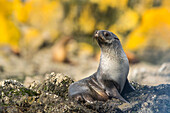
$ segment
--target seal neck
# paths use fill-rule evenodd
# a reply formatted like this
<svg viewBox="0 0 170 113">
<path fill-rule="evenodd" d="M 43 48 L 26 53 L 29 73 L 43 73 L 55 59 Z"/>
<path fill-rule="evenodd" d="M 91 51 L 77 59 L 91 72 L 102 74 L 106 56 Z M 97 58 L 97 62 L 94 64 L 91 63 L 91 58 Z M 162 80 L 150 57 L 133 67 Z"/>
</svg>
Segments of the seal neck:
<svg viewBox="0 0 170 113">
<path fill-rule="evenodd" d="M 123 49 L 121 44 L 119 43 L 121 42 L 116 42 L 114 43 L 113 43 L 109 45 L 103 45 L 99 48 L 101 48 L 101 53 L 100 60 L 105 60 L 105 58 L 112 58 L 110 59 L 116 58 L 121 59 L 123 57 L 124 58 L 125 56 L 126 58 L 125 53 Z"/>
<path fill-rule="evenodd" d="M 108 74 L 113 74 L 113 70 L 119 69 L 117 68 L 121 66 L 118 65 L 124 64 L 122 63 L 127 62 L 128 64 L 128 62 L 125 52 L 124 52 L 122 47 L 120 43 L 115 43 L 108 47 L 109 46 L 105 46 L 101 47 L 101 51 L 100 62 L 98 69 L 98 71 L 97 72 L 101 74 L 101 73 Z"/>
</svg>

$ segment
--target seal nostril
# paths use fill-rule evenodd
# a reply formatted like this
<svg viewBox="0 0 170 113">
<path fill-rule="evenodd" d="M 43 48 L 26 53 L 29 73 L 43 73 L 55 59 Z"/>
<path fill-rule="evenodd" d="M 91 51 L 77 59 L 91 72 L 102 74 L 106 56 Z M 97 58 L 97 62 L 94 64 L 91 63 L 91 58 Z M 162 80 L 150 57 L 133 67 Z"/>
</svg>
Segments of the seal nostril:
<svg viewBox="0 0 170 113">
<path fill-rule="evenodd" d="M 99 35 L 99 30 L 96 30 L 94 34 L 94 36 L 96 39 Z"/>
</svg>

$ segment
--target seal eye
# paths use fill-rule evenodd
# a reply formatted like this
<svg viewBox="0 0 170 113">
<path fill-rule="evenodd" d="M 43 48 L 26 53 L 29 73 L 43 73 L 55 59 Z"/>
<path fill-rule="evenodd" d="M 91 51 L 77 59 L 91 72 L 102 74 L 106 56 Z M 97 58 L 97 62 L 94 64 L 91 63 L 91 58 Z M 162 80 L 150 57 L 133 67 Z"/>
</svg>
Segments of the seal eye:
<svg viewBox="0 0 170 113">
<path fill-rule="evenodd" d="M 116 36 L 114 39 L 119 40 Z"/>
<path fill-rule="evenodd" d="M 108 32 L 104 32 L 104 36 L 106 37 L 110 35 Z"/>
</svg>

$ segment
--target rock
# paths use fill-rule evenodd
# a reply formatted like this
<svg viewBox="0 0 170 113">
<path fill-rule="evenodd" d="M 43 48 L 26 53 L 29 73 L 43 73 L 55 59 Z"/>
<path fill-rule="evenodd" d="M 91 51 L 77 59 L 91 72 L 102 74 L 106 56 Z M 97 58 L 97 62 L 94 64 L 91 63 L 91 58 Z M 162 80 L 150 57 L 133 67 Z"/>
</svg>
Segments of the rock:
<svg viewBox="0 0 170 113">
<path fill-rule="evenodd" d="M 126 111 L 148 112 L 162 112 L 167 113 L 170 108 L 170 93 L 169 95 L 170 89 L 170 84 L 160 84 L 162 85 L 154 86 L 139 86 L 135 92 L 133 92 L 127 96 L 127 99 L 131 101 L 132 107 L 130 108 L 129 106 L 129 110 Z"/>
<path fill-rule="evenodd" d="M 141 85 L 134 82 L 130 83 L 135 87 L 135 91 L 128 94 L 124 95 L 124 98 L 130 102 L 130 104 L 121 102 L 117 99 L 114 98 L 109 100 L 105 102 L 100 101 L 96 101 L 93 103 L 79 103 L 72 101 L 68 99 L 68 88 L 71 83 L 73 83 L 73 80 L 67 76 L 62 74 L 58 74 L 52 73 L 51 74 L 47 74 L 45 79 L 44 81 L 40 83 L 34 82 L 27 88 L 22 84 L 19 82 L 15 80 L 7 80 L 0 82 L 0 112 L 77 112 L 82 113 L 97 112 L 101 113 L 106 112 L 118 113 L 129 112 L 160 112 L 165 113 L 169 112 L 170 106 L 170 84 L 162 84 L 157 86 L 153 86 Z"/>
<path fill-rule="evenodd" d="M 170 62 L 165 62 L 167 63 L 163 63 L 160 67 L 159 65 L 155 65 L 143 63 L 136 64 L 131 66 L 130 68 L 129 75 L 128 74 L 129 79 L 139 83 L 142 84 L 149 85 L 153 85 L 155 86 L 161 84 L 169 84 L 170 82 Z"/>
<path fill-rule="evenodd" d="M 27 76 L 25 77 L 24 84 L 25 87 L 29 87 L 32 82 L 40 83 L 41 82 L 44 80 L 44 77 L 40 75 L 35 75 L 37 76 L 31 76 L 33 77 Z"/>
<path fill-rule="evenodd" d="M 170 76 L 170 62 L 165 62 L 167 63 L 163 63 L 159 69 L 158 72 L 162 74 L 164 76 Z"/>
<path fill-rule="evenodd" d="M 36 91 L 37 93 L 44 92 L 51 94 L 55 94 L 62 97 L 63 98 L 67 98 L 68 100 L 67 96 L 68 98 L 68 88 L 71 83 L 73 83 L 73 80 L 67 76 L 62 74 L 55 74 L 53 71 L 51 74 L 47 74 L 46 77 L 46 78 L 43 82 L 43 83 L 38 84 L 34 82 L 29 86 L 30 89 Z"/>
</svg>

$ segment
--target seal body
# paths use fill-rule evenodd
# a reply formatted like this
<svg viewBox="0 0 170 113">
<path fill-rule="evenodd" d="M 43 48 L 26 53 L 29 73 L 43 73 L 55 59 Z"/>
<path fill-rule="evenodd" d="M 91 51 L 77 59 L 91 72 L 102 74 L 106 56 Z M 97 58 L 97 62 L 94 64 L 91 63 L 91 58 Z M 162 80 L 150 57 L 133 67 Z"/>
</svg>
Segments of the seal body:
<svg viewBox="0 0 170 113">
<path fill-rule="evenodd" d="M 134 90 L 134 89 L 129 83 L 127 79 L 127 77 L 129 70 L 129 62 L 125 53 L 117 36 L 111 32 L 104 30 L 99 30 L 94 32 L 94 37 L 97 41 L 101 49 L 101 53 L 99 66 L 97 72 L 96 72 L 92 75 L 86 78 L 76 82 L 69 86 L 69 98 L 73 99 L 77 101 L 92 102 L 96 100 L 105 101 L 109 99 L 110 98 L 117 98 L 125 102 L 127 102 L 122 96 L 123 94 L 128 93 Z"/>
</svg>

